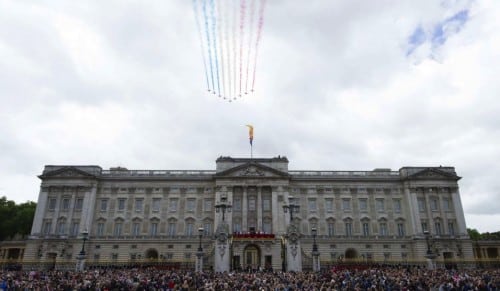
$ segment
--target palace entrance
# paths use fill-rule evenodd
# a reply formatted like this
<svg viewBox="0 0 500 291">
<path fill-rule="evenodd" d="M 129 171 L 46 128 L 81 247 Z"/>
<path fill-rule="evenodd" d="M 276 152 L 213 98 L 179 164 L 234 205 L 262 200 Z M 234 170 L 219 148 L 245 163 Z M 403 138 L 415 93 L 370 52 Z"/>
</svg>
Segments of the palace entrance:
<svg viewBox="0 0 500 291">
<path fill-rule="evenodd" d="M 151 261 L 155 261 L 158 260 L 158 251 L 155 249 L 148 249 L 146 252 L 145 256 L 147 260 Z"/>
<path fill-rule="evenodd" d="M 244 250 L 243 255 L 243 268 L 246 270 L 258 270 L 261 265 L 260 250 L 258 246 L 253 244 L 247 246 Z"/>
</svg>

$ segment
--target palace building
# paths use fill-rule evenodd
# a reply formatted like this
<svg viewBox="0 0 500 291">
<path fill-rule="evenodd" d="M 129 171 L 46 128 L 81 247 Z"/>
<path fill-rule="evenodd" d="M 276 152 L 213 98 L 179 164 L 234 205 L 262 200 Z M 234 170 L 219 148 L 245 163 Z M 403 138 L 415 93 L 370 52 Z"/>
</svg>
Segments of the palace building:
<svg viewBox="0 0 500 291">
<path fill-rule="evenodd" d="M 54 268 L 74 267 L 77 261 L 90 265 L 155 263 L 160 265 L 224 271 L 243 269 L 312 270 L 347 262 L 364 263 L 433 264 L 453 266 L 462 261 L 473 260 L 472 244 L 467 233 L 458 184 L 460 178 L 453 167 L 403 167 L 399 170 L 377 169 L 370 171 L 296 171 L 288 169 L 289 160 L 285 157 L 279 156 L 272 158 L 244 158 L 218 157 L 215 170 L 131 170 L 121 167 L 105 170 L 98 166 L 58 165 L 47 165 L 40 176 L 41 184 L 31 235 L 27 241 L 23 259 L 25 264 L 47 264 Z"/>
</svg>

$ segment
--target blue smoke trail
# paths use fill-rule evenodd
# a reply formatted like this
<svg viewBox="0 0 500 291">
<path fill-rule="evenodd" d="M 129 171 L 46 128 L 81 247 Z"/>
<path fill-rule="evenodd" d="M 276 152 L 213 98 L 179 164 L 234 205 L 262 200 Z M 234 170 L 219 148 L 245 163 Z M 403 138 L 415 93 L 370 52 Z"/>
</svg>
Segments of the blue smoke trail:
<svg viewBox="0 0 500 291">
<path fill-rule="evenodd" d="M 198 8 L 198 2 L 197 0 L 193 0 L 192 3 L 193 5 L 194 15 L 196 22 L 196 27 L 197 27 L 200 44 L 201 51 L 203 62 L 205 74 L 206 79 L 207 89 L 210 93 L 210 88 L 207 68 L 205 51 L 203 39 L 200 26 Z"/>
<path fill-rule="evenodd" d="M 203 13 L 205 25 L 205 29 L 207 40 L 208 55 L 210 67 L 211 75 L 212 90 L 215 92 L 214 78 L 212 61 L 210 37 L 208 20 L 206 8 L 206 2 L 209 0 L 203 0 Z"/>
<path fill-rule="evenodd" d="M 214 47 L 213 47 L 215 58 L 216 70 L 217 76 L 218 94 L 221 98 L 220 89 L 219 71 L 218 64 L 217 46 L 216 31 L 216 26 L 215 7 L 214 0 L 210 0 L 211 9 L 212 25 L 212 29 L 213 43 Z"/>
</svg>

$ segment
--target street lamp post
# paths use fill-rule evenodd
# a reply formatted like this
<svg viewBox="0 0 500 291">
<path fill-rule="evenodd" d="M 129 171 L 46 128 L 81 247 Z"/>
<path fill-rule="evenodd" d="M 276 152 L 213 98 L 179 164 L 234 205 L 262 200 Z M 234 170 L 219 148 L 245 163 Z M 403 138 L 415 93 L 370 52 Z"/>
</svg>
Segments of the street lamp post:
<svg viewBox="0 0 500 291">
<path fill-rule="evenodd" d="M 227 210 L 228 214 L 230 212 L 232 207 L 227 201 L 227 197 L 223 196 L 222 198 L 221 196 L 221 200 L 219 204 L 215 205 L 215 208 L 217 213 L 222 212 L 222 220 L 224 223 L 225 219 L 225 214 Z"/>
<path fill-rule="evenodd" d="M 203 254 L 202 241 L 202 237 L 204 232 L 204 228 L 203 227 L 199 227 L 201 228 L 198 228 L 199 238 L 199 245 L 198 250 L 196 254 L 197 258 L 196 267 L 196 272 L 202 272 L 203 268 Z"/>
<path fill-rule="evenodd" d="M 300 207 L 299 205 L 294 204 L 294 200 L 293 196 L 289 196 L 289 205 L 283 205 L 283 208 L 285 213 L 289 212 L 290 214 L 290 223 L 293 223 L 293 213 L 299 211 Z"/>
<path fill-rule="evenodd" d="M 428 265 L 428 269 L 431 270 L 435 269 L 434 268 L 434 264 L 433 260 L 436 258 L 436 254 L 431 250 L 431 241 L 430 243 L 431 236 L 429 232 L 427 230 L 423 232 L 426 240 L 426 243 L 427 249 L 425 257 L 427 258 Z"/>
<path fill-rule="evenodd" d="M 316 241 L 317 230 L 314 226 L 311 230 L 313 238 L 312 254 L 313 260 L 313 270 L 314 272 L 318 272 L 320 271 L 320 267 L 319 254 L 318 247 Z"/>
<path fill-rule="evenodd" d="M 81 233 L 82 235 L 82 241 L 83 241 L 81 250 L 77 258 L 77 268 L 76 266 L 77 271 L 83 271 L 85 266 L 85 259 L 86 255 L 85 248 L 85 244 L 88 238 L 88 236 L 89 234 L 87 229 Z"/>
</svg>

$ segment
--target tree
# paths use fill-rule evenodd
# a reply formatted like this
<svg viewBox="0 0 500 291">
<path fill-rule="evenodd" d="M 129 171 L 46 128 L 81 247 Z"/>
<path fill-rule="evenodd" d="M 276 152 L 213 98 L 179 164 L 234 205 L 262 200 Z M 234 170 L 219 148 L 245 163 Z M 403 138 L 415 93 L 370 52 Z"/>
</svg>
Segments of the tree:
<svg viewBox="0 0 500 291">
<path fill-rule="evenodd" d="M 9 200 L 4 196 L 0 198 L 0 241 L 10 238 L 17 234 L 22 235 L 26 235 L 30 233 L 36 207 L 36 203 L 31 201 L 23 203 L 17 205 L 13 200 Z"/>
<path fill-rule="evenodd" d="M 480 239 L 481 239 L 481 235 L 477 229 L 473 229 L 467 228 L 467 231 L 471 239 L 476 241 Z"/>
</svg>

